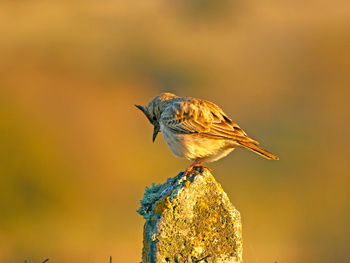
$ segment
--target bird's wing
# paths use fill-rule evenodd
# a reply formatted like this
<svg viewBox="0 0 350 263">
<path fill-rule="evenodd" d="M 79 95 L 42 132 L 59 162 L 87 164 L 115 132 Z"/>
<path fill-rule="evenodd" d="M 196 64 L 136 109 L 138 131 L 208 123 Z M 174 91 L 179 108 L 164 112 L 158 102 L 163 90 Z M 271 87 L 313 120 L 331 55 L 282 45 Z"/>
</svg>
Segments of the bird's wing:
<svg viewBox="0 0 350 263">
<path fill-rule="evenodd" d="M 189 134 L 196 134 L 207 137 L 219 139 L 225 138 L 257 144 L 259 143 L 249 138 L 245 132 L 224 113 L 222 109 L 213 103 L 203 100 L 192 98 L 185 98 L 182 100 L 175 101 L 168 106 L 163 112 L 160 119 L 160 122 L 176 133 Z"/>
</svg>

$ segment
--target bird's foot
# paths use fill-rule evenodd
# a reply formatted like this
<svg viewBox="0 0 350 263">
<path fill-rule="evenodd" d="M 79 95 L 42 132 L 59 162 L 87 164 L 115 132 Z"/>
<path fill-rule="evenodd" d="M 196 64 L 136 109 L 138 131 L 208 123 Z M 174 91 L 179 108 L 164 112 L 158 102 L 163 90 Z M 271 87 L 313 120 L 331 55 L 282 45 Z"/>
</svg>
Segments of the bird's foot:
<svg viewBox="0 0 350 263">
<path fill-rule="evenodd" d="M 211 169 L 205 166 L 203 166 L 202 162 L 195 162 L 189 166 L 185 171 L 184 174 L 185 176 L 190 175 L 197 175 L 202 173 L 204 169 L 209 169 L 207 170 L 211 171 Z"/>
</svg>

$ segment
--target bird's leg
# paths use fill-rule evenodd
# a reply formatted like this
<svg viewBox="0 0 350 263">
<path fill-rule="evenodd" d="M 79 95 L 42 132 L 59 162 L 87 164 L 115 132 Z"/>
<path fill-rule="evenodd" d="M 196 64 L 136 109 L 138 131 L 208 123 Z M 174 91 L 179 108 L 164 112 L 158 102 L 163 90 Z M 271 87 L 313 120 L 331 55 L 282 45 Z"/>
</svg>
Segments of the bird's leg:
<svg viewBox="0 0 350 263">
<path fill-rule="evenodd" d="M 203 166 L 203 163 L 201 161 L 195 160 L 185 171 L 185 176 L 186 176 L 193 173 L 194 174 L 201 174 L 199 173 L 203 172 L 196 169 L 195 168 L 197 167 L 202 168 L 201 170 L 204 168 L 209 169 L 207 170 L 211 170 L 207 167 Z"/>
<path fill-rule="evenodd" d="M 184 175 L 186 176 L 194 172 L 194 169 L 196 167 L 200 167 L 202 163 L 199 161 L 195 160 L 185 171 L 185 174 Z M 196 169 L 195 171 L 198 172 Z"/>
</svg>

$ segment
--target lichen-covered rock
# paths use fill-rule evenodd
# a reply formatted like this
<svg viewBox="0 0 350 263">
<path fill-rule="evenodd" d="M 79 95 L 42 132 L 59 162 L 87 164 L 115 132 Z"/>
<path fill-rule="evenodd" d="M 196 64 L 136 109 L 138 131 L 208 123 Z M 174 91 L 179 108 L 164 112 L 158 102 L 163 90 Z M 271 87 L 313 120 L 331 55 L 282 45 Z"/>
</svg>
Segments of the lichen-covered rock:
<svg viewBox="0 0 350 263">
<path fill-rule="evenodd" d="M 183 172 L 172 178 L 168 178 L 167 182 L 147 188 L 138 211 L 146 220 L 144 227 L 142 262 L 147 263 L 170 262 L 174 263 L 191 262 L 242 262 L 242 236 L 240 214 L 231 203 L 222 188 L 207 169 L 203 169 L 199 172 L 185 176 Z"/>
</svg>

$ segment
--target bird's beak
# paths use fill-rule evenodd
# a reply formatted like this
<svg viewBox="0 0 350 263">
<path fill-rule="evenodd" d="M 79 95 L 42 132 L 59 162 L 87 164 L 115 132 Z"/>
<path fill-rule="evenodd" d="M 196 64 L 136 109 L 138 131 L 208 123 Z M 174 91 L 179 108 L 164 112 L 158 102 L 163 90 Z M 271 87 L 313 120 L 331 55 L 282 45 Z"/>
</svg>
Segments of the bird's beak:
<svg viewBox="0 0 350 263">
<path fill-rule="evenodd" d="M 160 126 L 158 122 L 154 121 L 150 118 L 149 114 L 145 107 L 141 105 L 134 105 L 143 112 L 154 127 L 153 134 L 153 142 L 154 142 L 160 130 Z"/>
<path fill-rule="evenodd" d="M 156 123 L 155 125 L 154 123 L 153 138 L 153 142 L 154 142 L 156 138 L 159 131 L 160 131 L 160 127 L 158 123 Z"/>
<path fill-rule="evenodd" d="M 148 112 L 146 109 L 147 108 L 141 105 L 134 105 L 143 112 L 151 123 L 153 124 Z"/>
<path fill-rule="evenodd" d="M 141 105 L 136 105 L 135 103 L 135 106 L 139 109 L 144 113 L 145 113 L 145 107 Z"/>
</svg>

